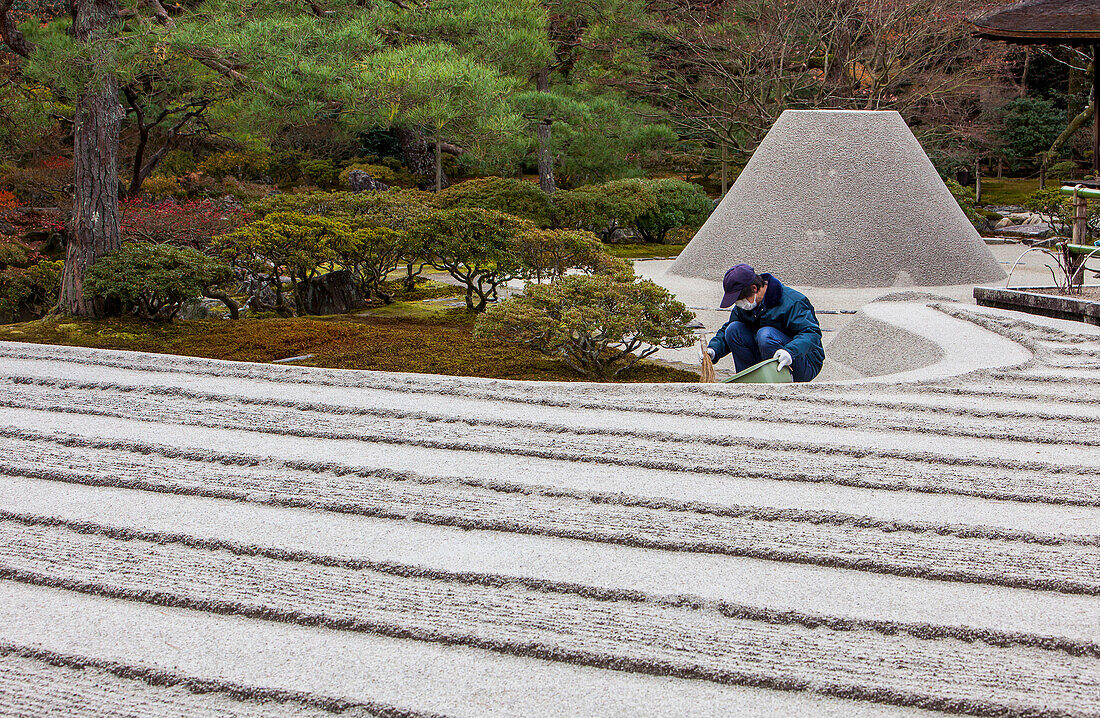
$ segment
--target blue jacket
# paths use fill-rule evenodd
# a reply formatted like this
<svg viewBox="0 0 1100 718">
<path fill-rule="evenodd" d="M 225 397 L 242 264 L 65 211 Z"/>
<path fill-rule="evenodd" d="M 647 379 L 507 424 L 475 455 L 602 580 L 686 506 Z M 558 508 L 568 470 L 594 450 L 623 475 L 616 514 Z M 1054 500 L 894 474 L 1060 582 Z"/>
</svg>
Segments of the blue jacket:
<svg viewBox="0 0 1100 718">
<path fill-rule="evenodd" d="M 784 285 L 771 274 L 760 274 L 768 283 L 763 300 L 758 306 L 747 312 L 734 306 L 728 320 L 709 343 L 709 347 L 715 351 L 715 361 L 730 353 L 725 338 L 725 331 L 730 322 L 737 321 L 744 323 L 754 330 L 767 326 L 776 328 L 792 338 L 785 348 L 795 358 L 804 356 L 816 371 L 820 371 L 825 355 L 821 339 L 821 330 L 812 305 L 805 295 Z"/>
</svg>

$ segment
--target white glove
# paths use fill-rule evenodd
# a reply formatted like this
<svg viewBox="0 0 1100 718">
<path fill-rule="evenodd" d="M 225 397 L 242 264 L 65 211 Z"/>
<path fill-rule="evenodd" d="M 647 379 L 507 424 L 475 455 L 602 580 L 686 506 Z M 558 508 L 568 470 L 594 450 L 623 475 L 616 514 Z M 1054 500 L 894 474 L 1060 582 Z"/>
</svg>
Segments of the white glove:
<svg viewBox="0 0 1100 718">
<path fill-rule="evenodd" d="M 792 365 L 793 361 L 791 354 L 784 349 L 778 349 L 773 356 L 773 358 L 778 360 L 778 369 L 782 370 Z"/>
<path fill-rule="evenodd" d="M 704 357 L 708 355 L 712 362 L 714 359 L 715 353 L 713 349 L 709 347 L 703 347 L 701 344 L 699 347 L 699 361 L 702 362 L 704 361 Z"/>
</svg>

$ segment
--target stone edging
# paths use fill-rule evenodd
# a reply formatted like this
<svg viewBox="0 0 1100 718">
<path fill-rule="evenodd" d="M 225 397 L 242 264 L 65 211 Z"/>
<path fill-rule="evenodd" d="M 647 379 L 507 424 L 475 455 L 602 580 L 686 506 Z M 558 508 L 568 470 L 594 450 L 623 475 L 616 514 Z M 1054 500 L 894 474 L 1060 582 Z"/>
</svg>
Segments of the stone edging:
<svg viewBox="0 0 1100 718">
<path fill-rule="evenodd" d="M 1079 321 L 1094 325 L 1100 326 L 1100 301 L 1075 296 L 1059 295 L 1055 287 L 1030 287 L 1008 288 L 975 287 L 973 295 L 978 305 L 1020 311 L 1043 316 Z"/>
</svg>

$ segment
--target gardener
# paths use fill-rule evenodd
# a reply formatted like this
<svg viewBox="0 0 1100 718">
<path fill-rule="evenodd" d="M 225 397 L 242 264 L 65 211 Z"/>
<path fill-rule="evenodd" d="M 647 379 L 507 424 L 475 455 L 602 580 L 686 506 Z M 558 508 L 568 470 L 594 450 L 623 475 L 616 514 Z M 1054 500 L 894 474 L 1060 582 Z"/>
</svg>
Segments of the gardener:
<svg viewBox="0 0 1100 718">
<path fill-rule="evenodd" d="M 795 382 L 809 382 L 820 372 L 825 355 L 821 340 L 821 331 L 812 305 L 805 295 L 783 284 L 770 274 L 757 275 L 753 267 L 746 264 L 738 264 L 727 271 L 723 280 L 724 296 L 720 306 L 724 308 L 733 305 L 730 318 L 711 340 L 706 350 L 714 362 L 728 354 L 733 354 L 736 370 L 741 371 L 768 358 L 776 358 L 780 369 L 790 367 Z M 704 349 L 700 346 L 700 361 Z"/>
</svg>

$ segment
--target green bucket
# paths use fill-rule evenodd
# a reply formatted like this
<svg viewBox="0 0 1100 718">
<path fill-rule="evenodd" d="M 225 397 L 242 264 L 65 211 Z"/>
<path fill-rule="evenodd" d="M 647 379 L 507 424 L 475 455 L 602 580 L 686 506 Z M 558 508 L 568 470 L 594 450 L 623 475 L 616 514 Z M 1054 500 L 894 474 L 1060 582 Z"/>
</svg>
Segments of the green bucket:
<svg viewBox="0 0 1100 718">
<path fill-rule="evenodd" d="M 778 359 L 771 358 L 748 368 L 727 379 L 723 380 L 722 383 L 789 383 L 793 381 L 793 377 L 789 368 L 781 370 L 778 367 Z"/>
</svg>

